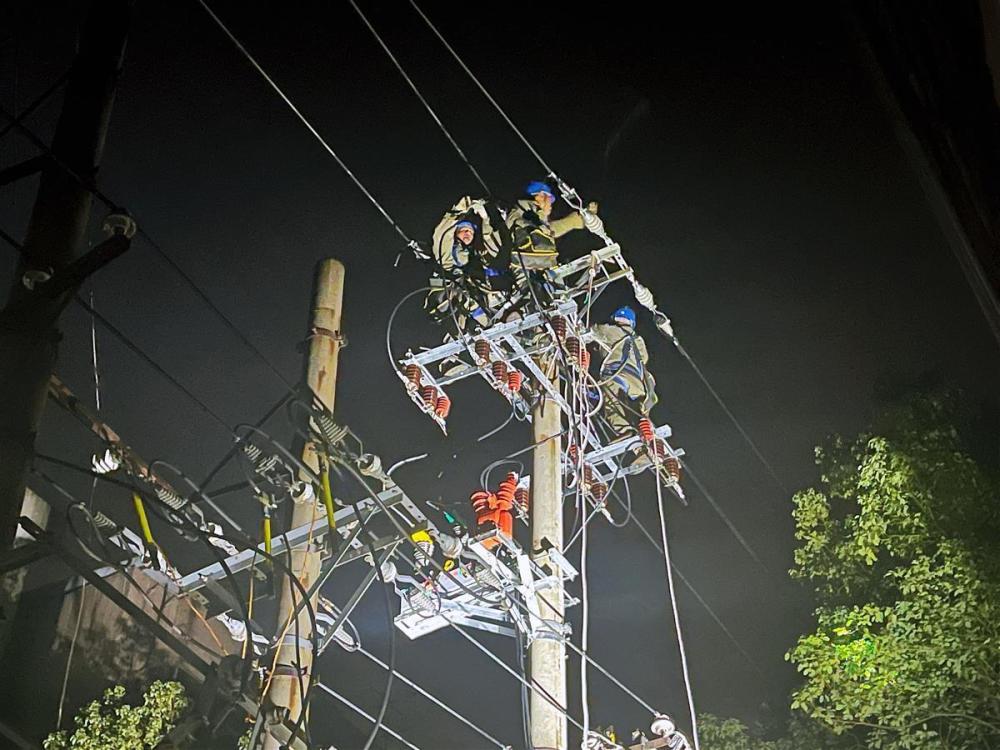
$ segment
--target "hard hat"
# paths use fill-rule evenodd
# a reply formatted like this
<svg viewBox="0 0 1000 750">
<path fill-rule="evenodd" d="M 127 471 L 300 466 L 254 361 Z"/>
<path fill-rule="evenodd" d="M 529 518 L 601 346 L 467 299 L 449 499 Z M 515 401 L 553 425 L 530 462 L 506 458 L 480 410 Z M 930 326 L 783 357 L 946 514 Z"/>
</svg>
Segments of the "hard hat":
<svg viewBox="0 0 1000 750">
<path fill-rule="evenodd" d="M 462 220 L 457 222 L 455 226 L 455 231 L 457 231 L 464 227 L 469 227 L 475 232 L 477 228 L 474 222 L 467 220 Z"/>
<path fill-rule="evenodd" d="M 551 187 L 546 183 L 542 181 L 532 181 L 526 186 L 525 193 L 530 196 L 533 196 L 539 193 L 544 193 L 551 197 L 554 201 L 556 197 Z"/>
<path fill-rule="evenodd" d="M 629 326 L 634 328 L 636 326 L 637 320 L 636 314 L 632 308 L 628 306 L 622 306 L 614 311 L 612 315 L 612 320 L 619 322 L 627 322 Z"/>
</svg>

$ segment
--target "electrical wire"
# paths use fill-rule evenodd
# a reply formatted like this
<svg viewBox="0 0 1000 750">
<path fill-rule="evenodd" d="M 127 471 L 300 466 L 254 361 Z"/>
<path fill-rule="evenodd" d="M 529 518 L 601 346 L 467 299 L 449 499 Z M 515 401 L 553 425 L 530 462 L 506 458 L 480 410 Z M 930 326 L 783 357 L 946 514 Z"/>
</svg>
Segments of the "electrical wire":
<svg viewBox="0 0 1000 750">
<path fill-rule="evenodd" d="M 137 222 L 137 233 L 158 256 L 172 269 L 198 298 L 202 301 L 233 335 L 294 394 L 294 387 L 259 349 L 249 339 L 242 331 L 212 300 L 149 233 Z M 46 143 L 4 108 L 0 105 L 0 114 L 50 159 L 54 164 L 105 205 L 109 210 L 117 212 L 122 211 L 121 206 L 95 186 L 92 181 L 84 178 L 56 155 Z M 9 235 L 3 238 L 10 241 Z"/>
<path fill-rule="evenodd" d="M 486 732 L 473 722 L 465 717 L 397 670 L 394 671 L 395 676 L 402 682 L 470 728 L 502 750 L 506 750 L 509 746 Z M 383 669 L 389 669 L 389 665 L 362 647 L 355 650 Z"/>
<path fill-rule="evenodd" d="M 487 194 L 491 196 L 491 190 L 434 110 L 374 27 L 354 0 L 349 0 L 350 4 L 365 25 L 369 30 L 395 67 L 432 118 L 468 169 Z"/>
<path fill-rule="evenodd" d="M 321 690 L 350 708 L 370 722 L 375 722 L 375 718 L 353 703 L 345 697 L 336 692 L 321 682 L 316 682 L 315 687 Z M 407 740 L 401 735 L 387 726 L 382 725 L 382 728 L 385 732 L 412 750 L 422 750 L 417 746 Z"/>
<path fill-rule="evenodd" d="M 0 132 L 0 140 L 18 126 L 55 93 L 67 82 L 73 70 L 72 66 L 65 71 L 44 91 L 30 103 L 7 124 Z"/>
<path fill-rule="evenodd" d="M 323 148 L 334 160 L 345 174 L 368 199 L 376 209 L 410 248 L 417 252 L 422 253 L 417 242 L 408 236 L 348 166 L 265 70 L 204 0 L 197 0 L 198 3 L 225 35 L 306 128 Z"/>
<path fill-rule="evenodd" d="M 433 33 L 450 53 L 483 94 L 541 165 L 548 175 L 554 175 L 553 171 L 493 97 L 447 41 L 436 27 L 418 6 L 414 0 L 410 0 L 410 4 Z"/>
</svg>

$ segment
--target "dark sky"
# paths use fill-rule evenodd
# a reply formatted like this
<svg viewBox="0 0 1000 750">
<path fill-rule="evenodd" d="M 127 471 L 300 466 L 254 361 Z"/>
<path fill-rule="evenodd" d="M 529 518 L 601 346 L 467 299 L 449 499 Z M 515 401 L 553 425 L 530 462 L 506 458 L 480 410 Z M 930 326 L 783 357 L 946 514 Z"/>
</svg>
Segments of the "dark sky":
<svg viewBox="0 0 1000 750">
<path fill-rule="evenodd" d="M 816 482 L 812 447 L 831 433 L 855 434 L 865 426 L 880 387 L 921 378 L 966 389 L 974 400 L 994 399 L 1000 359 L 989 332 L 909 169 L 839 13 L 794 5 L 732 9 L 625 5 L 615 12 L 557 3 L 477 9 L 427 4 L 427 11 L 547 160 L 587 198 L 598 199 L 608 229 L 674 323 L 677 333 L 792 491 Z M 412 497 L 460 500 L 471 491 L 484 464 L 530 442 L 525 424 L 451 457 L 505 417 L 504 403 L 473 383 L 454 388 L 450 438 L 416 413 L 385 360 L 384 339 L 387 316 L 403 294 L 425 283 L 426 271 L 410 258 L 393 267 L 400 240 L 194 3 L 139 3 L 99 180 L 103 189 L 125 207 L 289 379 L 298 376 L 313 264 L 334 255 L 348 266 L 344 328 L 351 344 L 342 356 L 337 411 L 387 462 L 427 450 L 432 457 L 397 474 Z M 778 489 L 682 359 L 653 329 L 648 316 L 640 319 L 661 389 L 657 421 L 670 421 L 695 470 L 765 562 L 766 572 L 755 565 L 692 486 L 690 508 L 669 507 L 674 560 L 761 668 L 755 672 L 686 589 L 679 599 L 699 710 L 757 720 L 764 702 L 779 708 L 795 677 L 782 656 L 808 621 L 808 598 L 785 577 L 793 548 L 790 495 Z M 447 206 L 478 187 L 347 4 L 216 3 L 212 5 L 409 234 L 424 241 Z M 236 340 L 143 242 L 92 281 L 96 306 L 231 423 L 255 420 L 282 392 L 281 383 Z M 680 718 L 685 712 L 660 557 L 637 532 L 595 523 L 591 546 L 592 652 L 651 703 Z M 497 194 L 511 197 L 541 169 L 405 3 L 366 3 L 376 24 Z M 229 436 L 120 345 L 98 331 L 104 417 L 146 458 L 165 457 L 200 477 L 227 448 Z M 401 668 L 512 745 L 520 738 L 516 683 L 452 634 L 439 633 L 419 642 L 399 642 Z M 61 3 L 39 2 L 12 11 L 0 69 L 0 102 L 20 110 L 71 61 L 78 12 Z M 472 734 L 399 686 L 386 721 L 423 747 L 479 747 Z M 68 309 L 58 372 L 81 396 L 91 394 L 89 322 L 78 308 Z M 337 654 L 322 662 L 322 678 L 375 711 L 385 675 L 357 657 Z M 593 722 L 645 727 L 646 713 L 599 677 L 591 676 Z M 94 441 L 51 409 L 41 439 L 42 448 L 85 464 Z M 350 749 L 366 729 L 318 696 L 314 716 L 316 736 Z M 0 226 L 21 236 L 35 189 L 30 181 L 0 189 Z M 440 336 L 413 304 L 405 308 L 392 338 L 397 349 L 433 344 Z M 356 618 L 368 648 L 384 656 L 387 646 L 381 597 L 369 596 Z M 637 516 L 656 528 L 654 485 L 645 477 L 634 483 Z M 3 165 L 32 155 L 30 144 L 9 135 L 0 145 Z M 48 138 L 58 109 L 54 103 L 32 118 L 31 125 Z M 573 237 L 566 256 L 597 245 L 587 237 Z M 123 508 L 124 496 L 99 494 L 101 508 Z M 484 639 L 510 661 L 514 644 Z M 232 508 L 252 509 L 252 498 L 233 496 Z M 608 295 L 603 310 L 626 298 L 624 289 Z"/>
</svg>

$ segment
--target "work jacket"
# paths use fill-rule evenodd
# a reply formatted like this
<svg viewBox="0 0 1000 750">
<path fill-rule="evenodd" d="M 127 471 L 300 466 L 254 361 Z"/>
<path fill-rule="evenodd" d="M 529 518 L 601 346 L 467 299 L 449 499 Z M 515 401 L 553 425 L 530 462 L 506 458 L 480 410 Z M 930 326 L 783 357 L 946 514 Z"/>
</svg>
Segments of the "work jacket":
<svg viewBox="0 0 1000 750">
<path fill-rule="evenodd" d="M 614 324 L 598 324 L 593 327 L 594 339 L 599 345 L 604 354 L 600 369 L 599 379 L 607 387 L 615 388 L 633 401 L 641 399 L 652 404 L 655 398 L 655 380 L 647 368 L 648 354 L 643 338 L 627 327 Z"/>
<path fill-rule="evenodd" d="M 507 214 L 507 225 L 512 233 L 513 245 L 511 268 L 520 269 L 522 260 L 529 271 L 552 267 L 557 264 L 556 239 L 575 229 L 585 228 L 582 215 L 575 211 L 563 218 L 547 221 L 539 215 L 537 205 L 531 199 L 521 199 Z"/>
</svg>

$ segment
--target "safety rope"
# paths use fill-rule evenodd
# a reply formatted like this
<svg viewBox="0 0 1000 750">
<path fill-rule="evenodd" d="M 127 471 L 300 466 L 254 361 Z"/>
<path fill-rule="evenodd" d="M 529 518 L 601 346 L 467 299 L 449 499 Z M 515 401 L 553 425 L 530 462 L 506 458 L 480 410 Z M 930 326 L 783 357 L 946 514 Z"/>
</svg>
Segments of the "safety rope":
<svg viewBox="0 0 1000 750">
<path fill-rule="evenodd" d="M 700 750 L 696 713 L 680 619 L 673 577 L 672 565 L 670 556 L 666 520 L 662 492 L 662 483 L 660 477 L 661 460 L 659 455 L 659 451 L 654 443 L 653 453 L 656 477 L 657 502 L 666 576 L 669 596 L 675 627 L 685 689 L 690 715 L 694 750 Z"/>
</svg>

